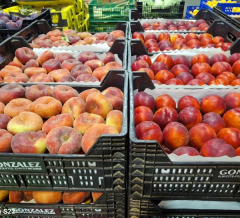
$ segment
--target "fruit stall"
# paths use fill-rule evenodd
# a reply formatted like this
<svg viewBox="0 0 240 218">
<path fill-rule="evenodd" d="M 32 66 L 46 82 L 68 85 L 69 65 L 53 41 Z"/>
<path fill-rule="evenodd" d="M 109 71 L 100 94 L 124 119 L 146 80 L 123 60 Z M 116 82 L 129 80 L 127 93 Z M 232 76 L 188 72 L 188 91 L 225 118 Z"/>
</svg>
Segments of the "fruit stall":
<svg viewBox="0 0 240 218">
<path fill-rule="evenodd" d="M 47 217 L 78 218 L 102 217 L 109 218 L 240 218 L 240 208 L 240 23 L 236 17 L 238 4 L 234 1 L 199 1 L 199 5 L 188 6 L 184 0 L 89 0 L 17 0 L 7 2 L 3 1 L 0 13 L 0 217 L 7 218 Z"/>
</svg>

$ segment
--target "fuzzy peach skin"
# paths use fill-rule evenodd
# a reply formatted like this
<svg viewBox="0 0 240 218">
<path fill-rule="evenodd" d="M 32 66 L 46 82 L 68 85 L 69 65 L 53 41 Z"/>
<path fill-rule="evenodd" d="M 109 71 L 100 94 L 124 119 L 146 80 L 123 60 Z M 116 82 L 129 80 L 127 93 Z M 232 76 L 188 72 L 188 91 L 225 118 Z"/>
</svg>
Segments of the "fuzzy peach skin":
<svg viewBox="0 0 240 218">
<path fill-rule="evenodd" d="M 32 103 L 31 103 L 29 107 L 29 111 L 34 112 L 44 118 L 49 118 L 56 115 L 60 114 L 62 109 L 62 103 L 58 100 L 52 97 L 48 96 L 44 96 L 37 99 Z"/>
<path fill-rule="evenodd" d="M 21 68 L 23 72 L 28 68 L 34 67 L 35 69 L 35 67 L 38 68 L 39 68 L 39 64 L 36 60 L 32 59 L 30 60 L 25 64 L 27 65 L 25 65 Z"/>
<path fill-rule="evenodd" d="M 47 74 L 47 73 L 46 69 L 38 67 L 30 67 L 26 69 L 25 68 L 24 73 L 29 77 L 31 77 L 37 74 L 43 73 Z"/>
<path fill-rule="evenodd" d="M 10 117 L 14 117 L 18 115 L 20 115 L 18 114 L 24 111 L 29 111 L 29 105 L 33 102 L 28 99 L 24 98 L 17 98 L 12 100 L 6 105 L 4 109 L 4 113 L 10 116 Z"/>
<path fill-rule="evenodd" d="M 54 53 L 48 50 L 44 52 L 37 58 L 37 60 L 42 67 L 43 63 L 51 59 L 54 59 L 55 57 Z"/>
<path fill-rule="evenodd" d="M 21 85 L 15 84 L 8 84 L 0 88 L 0 102 L 4 103 L 5 104 L 6 104 L 12 100 L 12 99 L 25 97 L 25 87 L 24 89 Z"/>
<path fill-rule="evenodd" d="M 47 148 L 50 154 L 75 154 L 79 152 L 81 148 L 82 135 L 77 130 L 70 127 L 62 126 L 64 127 L 58 127 L 56 128 L 51 130 L 48 134 L 46 139 Z"/>
<path fill-rule="evenodd" d="M 9 195 L 9 191 L 7 190 L 0 190 L 0 202 L 3 202 Z"/>
<path fill-rule="evenodd" d="M 62 77 L 66 75 L 70 75 L 70 71 L 67 69 L 59 69 L 51 71 L 48 75 L 52 77 L 54 81 L 55 82 L 59 82 L 59 81 Z"/>
<path fill-rule="evenodd" d="M 64 192 L 63 195 L 63 203 L 66 204 L 79 204 L 81 203 L 90 196 L 90 192 Z"/>
<path fill-rule="evenodd" d="M 31 83 L 42 83 L 40 82 L 45 83 L 54 82 L 53 78 L 49 75 L 44 73 L 41 73 L 39 74 L 34 75 L 30 78 L 29 78 L 28 82 Z"/>
<path fill-rule="evenodd" d="M 6 114 L 0 114 L 0 129 L 6 129 L 7 127 L 8 122 L 11 120 L 11 117 Z"/>
<path fill-rule="evenodd" d="M 88 89 L 84 91 L 82 91 L 79 95 L 80 99 L 81 97 L 86 103 L 86 97 L 87 99 L 88 95 L 94 92 L 96 92 L 100 93 L 100 91 L 95 88 L 90 88 L 92 89 Z"/>
<path fill-rule="evenodd" d="M 13 135 L 6 130 L 4 129 L 0 129 L 0 152 L 10 152 L 11 150 L 11 143 L 13 136 Z"/>
<path fill-rule="evenodd" d="M 69 99 L 73 97 L 78 97 L 78 92 L 73 88 L 69 86 L 63 85 L 58 85 L 54 87 L 52 92 L 52 96 L 63 103 L 64 103 Z"/>
<path fill-rule="evenodd" d="M 22 48 L 18 48 L 15 52 L 15 55 L 19 61 L 23 64 L 26 64 L 29 60 L 33 59 L 37 59 L 37 55 L 33 52 L 33 50 L 27 47 L 20 47 Z"/>
<path fill-rule="evenodd" d="M 46 149 L 46 134 L 44 131 L 40 131 L 34 132 L 30 131 L 32 132 L 22 132 L 17 134 L 12 138 L 11 145 L 12 151 L 15 153 L 37 153 L 41 154 L 45 153 Z"/>
<path fill-rule="evenodd" d="M 75 120 L 73 126 L 76 130 L 78 130 L 83 136 L 87 130 L 91 127 L 96 124 L 104 124 L 105 122 L 104 118 L 99 115 L 91 113 L 88 113 L 87 112 L 80 114 Z"/>
<path fill-rule="evenodd" d="M 122 129 L 123 117 L 123 113 L 121 111 L 117 110 L 113 110 L 109 112 L 106 118 L 106 124 L 109 125 L 114 126 L 118 131 L 120 133 Z"/>
<path fill-rule="evenodd" d="M 24 197 L 23 201 L 24 200 L 25 201 L 29 201 L 33 199 L 32 192 L 33 191 L 23 191 Z"/>
<path fill-rule="evenodd" d="M 41 204 L 56 204 L 60 202 L 61 200 L 62 202 L 62 192 L 45 191 L 33 191 L 32 196 L 33 194 L 33 199 L 34 199 L 36 203 Z"/>
<path fill-rule="evenodd" d="M 114 127 L 106 124 L 95 124 L 86 131 L 82 139 L 82 149 L 84 153 L 87 153 L 92 147 L 96 142 L 101 135 L 104 134 L 119 134 L 118 130 Z"/>
<path fill-rule="evenodd" d="M 60 115 L 53 116 L 48 119 L 43 125 L 42 130 L 47 133 L 49 133 L 52 129 L 63 126 L 67 126 L 72 127 L 73 125 L 74 120 L 72 116 L 68 114 L 58 114 Z"/>
<path fill-rule="evenodd" d="M 123 107 L 123 92 L 119 89 L 115 87 L 110 87 L 106 89 L 101 93 L 112 103 L 113 107 L 113 109 L 122 111 Z"/>
<path fill-rule="evenodd" d="M 62 108 L 62 113 L 65 113 L 70 115 L 75 119 L 76 119 L 78 115 L 83 113 L 86 112 L 87 108 L 85 101 L 79 97 L 73 97 L 71 98 L 65 102 Z"/>
<path fill-rule="evenodd" d="M 8 73 L 4 78 L 3 82 L 8 83 L 21 83 L 19 82 L 26 83 L 29 79 L 29 78 L 26 74 L 22 73 L 10 72 L 12 73 Z"/>
<path fill-rule="evenodd" d="M 28 88 L 27 89 L 25 94 L 26 98 L 27 98 L 32 101 L 34 101 L 39 98 L 45 96 L 52 96 L 52 88 L 46 85 L 42 84 L 36 84 L 38 85 L 33 85 Z"/>
<path fill-rule="evenodd" d="M 14 135 L 21 132 L 33 131 L 37 131 L 42 129 L 43 124 L 43 120 L 42 119 L 38 114 L 30 112 L 22 112 L 17 116 L 16 116 L 10 120 L 7 126 L 7 130 L 12 134 Z"/>
<path fill-rule="evenodd" d="M 223 116 L 223 120 L 225 124 L 226 127 L 232 127 L 240 129 L 240 107 L 236 107 L 238 108 L 234 108 L 227 111 L 225 113 Z"/>
<path fill-rule="evenodd" d="M 92 193 L 93 202 L 96 202 L 103 194 L 104 193 L 96 192 L 92 192 L 91 195 Z"/>
<path fill-rule="evenodd" d="M 20 203 L 23 199 L 23 192 L 21 191 L 10 191 L 9 194 L 9 202 L 12 203 Z"/>
<path fill-rule="evenodd" d="M 5 104 L 1 102 L 0 103 L 0 114 L 3 114 L 4 112 Z"/>
<path fill-rule="evenodd" d="M 103 94 L 95 92 L 94 92 L 89 95 L 88 96 L 86 100 L 87 107 L 87 111 L 90 113 L 94 113 L 99 115 L 103 117 L 104 118 L 106 118 L 107 114 L 112 110 L 113 110 L 113 107 L 111 103 L 108 99 L 108 98 L 103 95 Z"/>
<path fill-rule="evenodd" d="M 0 72 L 0 77 L 3 78 L 4 78 L 6 74 L 11 73 L 9 72 L 23 73 L 21 69 L 19 67 L 8 65 L 6 65 Z"/>
</svg>

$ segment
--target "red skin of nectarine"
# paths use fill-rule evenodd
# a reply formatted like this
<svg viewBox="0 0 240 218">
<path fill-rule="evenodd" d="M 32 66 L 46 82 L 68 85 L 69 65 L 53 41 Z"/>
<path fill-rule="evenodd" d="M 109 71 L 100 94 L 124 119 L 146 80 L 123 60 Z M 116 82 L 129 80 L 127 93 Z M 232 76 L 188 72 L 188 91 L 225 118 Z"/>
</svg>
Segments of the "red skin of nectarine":
<svg viewBox="0 0 240 218">
<path fill-rule="evenodd" d="M 153 113 L 151 109 L 145 106 L 139 106 L 134 109 L 134 114 L 135 126 L 136 126 L 140 123 L 144 122 L 145 121 L 153 121 Z"/>
<path fill-rule="evenodd" d="M 155 104 L 156 106 L 155 100 L 152 96 L 144 92 L 138 92 L 134 97 L 134 108 L 138 107 L 139 106 L 145 106 L 149 108 L 153 111 L 155 110 Z"/>
<path fill-rule="evenodd" d="M 221 129 L 225 127 L 225 124 L 223 120 L 219 114 L 212 112 L 208 112 L 210 113 L 207 113 L 203 115 L 203 119 L 202 122 L 207 124 L 211 126 L 215 131 L 216 133 Z"/>
<path fill-rule="evenodd" d="M 201 86 L 206 84 L 201 80 L 199 79 L 194 79 L 190 81 L 186 84 L 188 85 L 195 86 Z"/>
<path fill-rule="evenodd" d="M 169 80 L 164 84 L 169 85 L 184 85 L 182 81 L 181 80 L 177 78 L 174 78 Z"/>
<path fill-rule="evenodd" d="M 222 115 L 225 111 L 226 110 L 226 106 L 225 102 L 223 98 L 217 95 L 209 95 L 204 97 L 203 97 L 201 101 L 201 107 L 202 111 L 204 114 L 210 112 L 214 112 L 220 114 L 218 115 Z"/>
<path fill-rule="evenodd" d="M 226 104 L 226 108 L 227 110 L 232 109 L 238 107 L 240 107 L 240 94 L 236 92 L 234 93 L 230 93 L 227 95 L 226 95 L 224 99 Z"/>
<path fill-rule="evenodd" d="M 159 81 L 163 84 L 164 84 L 169 80 L 174 78 L 174 76 L 170 71 L 166 70 L 160 70 L 155 76 L 155 80 Z"/>
<path fill-rule="evenodd" d="M 185 146 L 178 148 L 173 151 L 172 153 L 173 153 L 179 156 L 186 154 L 190 156 L 196 156 L 201 154 L 195 149 L 196 148 Z"/>
<path fill-rule="evenodd" d="M 205 63 L 209 64 L 210 62 L 210 61 L 207 55 L 203 54 L 200 54 L 193 56 L 191 60 L 191 64 L 192 66 L 197 63 Z"/>
<path fill-rule="evenodd" d="M 136 61 L 139 60 L 143 60 L 148 63 L 149 67 L 151 66 L 152 62 L 150 56 L 146 55 L 139 55 L 141 56 L 137 57 Z"/>
<path fill-rule="evenodd" d="M 219 75 L 223 72 L 228 71 L 228 72 L 232 72 L 232 68 L 230 64 L 226 62 L 217 62 L 214 64 L 213 65 L 211 69 L 213 76 L 217 77 Z"/>
<path fill-rule="evenodd" d="M 238 149 L 236 148 L 240 147 L 240 130 L 236 128 L 223 128 L 218 132 L 217 137 L 224 140 L 227 144 L 231 145 L 234 149 Z"/>
<path fill-rule="evenodd" d="M 149 66 L 147 62 L 143 60 L 138 60 L 134 62 L 133 62 L 131 66 L 133 72 L 134 71 L 138 71 L 138 69 L 143 68 L 149 68 Z"/>
<path fill-rule="evenodd" d="M 161 62 L 154 62 L 150 67 L 150 68 L 154 73 L 155 76 L 159 71 L 164 70 L 168 70 L 168 68 L 165 63 Z"/>
<path fill-rule="evenodd" d="M 174 65 L 180 64 L 184 64 L 185 65 L 190 69 L 191 68 L 191 64 L 190 60 L 186 57 L 182 55 L 177 57 L 174 59 Z"/>
<path fill-rule="evenodd" d="M 210 85 L 208 84 L 216 78 L 211 74 L 209 73 L 204 73 L 206 72 L 202 73 L 199 74 L 194 78 L 202 80 L 205 84 Z"/>
<path fill-rule="evenodd" d="M 225 113 L 223 116 L 223 119 L 225 123 L 226 127 L 232 127 L 240 129 L 240 107 L 236 107 L 238 108 L 234 108 L 227 111 Z"/>
<path fill-rule="evenodd" d="M 155 62 L 161 62 L 165 63 L 169 70 L 171 69 L 173 65 L 173 61 L 172 57 L 166 54 L 162 54 L 160 55 L 156 58 Z"/>
<path fill-rule="evenodd" d="M 235 53 L 231 55 L 228 59 L 229 64 L 232 66 L 236 61 L 240 60 L 240 53 Z"/>
<path fill-rule="evenodd" d="M 190 73 L 190 71 L 188 67 L 186 65 L 182 64 L 176 64 L 178 65 L 174 65 L 171 70 L 171 71 L 174 75 L 176 77 L 181 73 L 185 72 Z"/>
<path fill-rule="evenodd" d="M 191 74 L 195 77 L 199 74 L 204 72 L 212 74 L 211 73 L 211 68 L 209 64 L 205 63 L 197 63 L 193 65 L 191 69 Z"/>
<path fill-rule="evenodd" d="M 176 107 L 176 103 L 174 99 L 169 95 L 167 94 L 163 94 L 165 95 L 161 95 L 156 98 L 156 105 L 157 109 L 164 107 L 170 107 L 175 109 Z"/>
</svg>

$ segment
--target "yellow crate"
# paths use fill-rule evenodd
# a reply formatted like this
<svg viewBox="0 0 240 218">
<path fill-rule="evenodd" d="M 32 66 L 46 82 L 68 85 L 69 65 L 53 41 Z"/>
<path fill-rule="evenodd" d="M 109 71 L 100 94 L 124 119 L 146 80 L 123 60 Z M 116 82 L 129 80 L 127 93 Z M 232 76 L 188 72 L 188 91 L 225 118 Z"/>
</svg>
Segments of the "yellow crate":
<svg viewBox="0 0 240 218">
<path fill-rule="evenodd" d="M 86 27 L 85 23 L 82 23 L 82 24 L 78 26 L 78 31 L 81 32 L 86 32 L 87 30 L 86 31 Z"/>
<path fill-rule="evenodd" d="M 85 3 L 85 16 L 86 18 L 88 14 L 89 16 L 89 9 L 88 4 Z"/>
<path fill-rule="evenodd" d="M 90 26 L 89 18 L 89 14 L 88 13 L 84 21 L 85 27 L 87 32 L 89 32 Z"/>
<path fill-rule="evenodd" d="M 78 25 L 78 26 L 84 22 L 84 12 L 80 12 L 80 13 L 76 15 L 76 21 Z"/>
<path fill-rule="evenodd" d="M 78 29 L 78 26 L 76 20 L 74 20 L 76 19 L 72 20 L 72 25 L 71 29 L 76 31 L 77 33 Z"/>
<path fill-rule="evenodd" d="M 16 6 L 12 6 L 14 7 L 11 7 L 3 9 L 3 12 L 10 14 L 10 12 L 13 12 L 18 13 L 21 8 L 22 7 Z"/>
<path fill-rule="evenodd" d="M 28 5 L 40 7 L 48 6 L 61 5 L 75 5 L 78 0 L 49 0 L 43 1 L 45 0 L 39 1 L 30 1 L 20 0 L 16 0 L 16 3 L 20 5 Z"/>
</svg>

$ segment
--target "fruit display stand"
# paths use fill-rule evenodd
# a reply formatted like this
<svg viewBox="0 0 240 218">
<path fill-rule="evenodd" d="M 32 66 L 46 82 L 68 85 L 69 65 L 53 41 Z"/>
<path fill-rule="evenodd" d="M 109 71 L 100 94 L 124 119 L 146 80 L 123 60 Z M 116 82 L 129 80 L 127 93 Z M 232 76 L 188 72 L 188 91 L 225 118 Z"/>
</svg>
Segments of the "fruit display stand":
<svg viewBox="0 0 240 218">
<path fill-rule="evenodd" d="M 238 28 L 227 22 L 218 20 L 213 22 L 206 32 L 207 33 L 211 34 L 213 37 L 218 36 L 222 36 L 224 40 L 224 44 L 220 47 L 224 50 L 230 49 L 230 46 L 234 46 L 236 39 L 240 38 L 240 33 L 238 29 Z M 151 47 L 146 48 L 143 42 L 145 43 L 145 41 L 141 41 L 144 39 L 141 40 L 141 35 L 142 33 L 144 37 L 145 36 L 149 34 L 154 35 L 156 35 L 156 39 L 162 33 L 164 33 L 164 31 L 158 31 L 140 32 L 135 32 L 138 30 L 134 28 L 129 31 L 131 33 L 135 33 L 135 37 L 130 36 L 129 38 L 131 37 L 131 42 L 137 43 L 139 47 L 139 48 L 143 47 L 150 53 L 155 53 L 159 51 L 160 50 L 164 52 L 169 52 L 170 50 L 166 50 L 164 49 L 167 47 L 160 48 L 159 46 L 156 51 L 154 45 L 152 50 L 151 48 L 152 46 L 148 45 Z M 169 32 L 170 36 L 171 37 L 172 37 L 177 34 L 181 35 L 185 38 L 188 33 L 189 32 L 176 32 L 172 31 L 174 32 Z M 200 32 L 192 32 L 198 35 L 202 34 Z M 172 50 L 177 49 L 180 49 L 179 48 L 172 48 L 170 49 Z M 169 47 L 170 46 L 171 47 L 170 42 L 168 46 Z M 183 51 L 181 48 L 181 46 L 180 50 Z"/>
<path fill-rule="evenodd" d="M 21 28 L 5 29 L 0 29 L 0 35 L 2 39 L 3 40 L 4 40 L 20 31 L 22 29 L 26 27 L 32 23 L 38 20 L 44 19 L 45 20 L 49 23 L 51 24 L 51 21 L 50 10 L 48 10 L 44 9 L 41 14 L 36 17 L 32 19 L 24 19 L 22 23 L 22 27 Z M 14 16 L 15 15 L 11 13 L 11 9 L 10 12 L 8 9 L 3 10 L 5 11 L 6 10 L 6 13 L 8 13 L 12 16 Z"/>
</svg>

